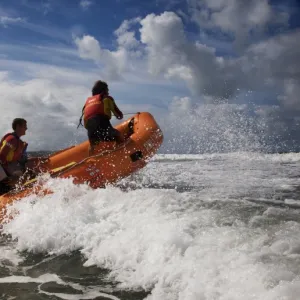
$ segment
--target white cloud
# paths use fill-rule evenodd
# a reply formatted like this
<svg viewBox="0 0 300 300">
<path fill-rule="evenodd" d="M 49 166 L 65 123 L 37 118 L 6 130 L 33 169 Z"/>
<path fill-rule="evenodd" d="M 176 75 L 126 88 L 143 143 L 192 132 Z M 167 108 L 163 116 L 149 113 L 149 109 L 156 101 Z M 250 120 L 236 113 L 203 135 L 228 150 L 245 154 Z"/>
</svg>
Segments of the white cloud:
<svg viewBox="0 0 300 300">
<path fill-rule="evenodd" d="M 278 96 L 278 98 L 280 102 L 286 110 L 293 114 L 296 113 L 298 116 L 300 109 L 300 96 L 299 98 L 300 92 L 300 81 L 295 79 L 284 80 L 284 92 L 282 95 Z"/>
<path fill-rule="evenodd" d="M 184 26 L 179 16 L 172 12 L 166 12 L 160 15 L 151 14 L 142 19 L 138 18 L 130 21 L 124 21 L 116 33 L 119 48 L 115 51 L 103 50 L 95 37 L 87 36 L 75 40 L 82 58 L 91 59 L 100 64 L 104 64 L 111 78 L 120 78 L 126 73 L 144 70 L 144 76 L 151 76 L 158 78 L 177 79 L 185 82 L 193 94 L 199 96 L 204 96 L 214 102 L 218 103 L 223 100 L 234 101 L 236 95 L 245 90 L 278 90 L 282 95 L 280 101 L 287 101 L 283 94 L 288 90 L 283 82 L 293 80 L 293 85 L 300 85 L 298 73 L 299 68 L 298 63 L 300 59 L 299 55 L 300 31 L 285 34 L 281 34 L 250 46 L 241 57 L 232 58 L 217 56 L 215 49 L 197 42 L 190 41 L 186 36 Z M 214 0 L 210 4 L 212 9 L 220 9 L 226 2 Z M 140 21 L 140 42 L 131 27 Z M 290 88 L 288 97 L 297 97 L 297 93 L 291 94 Z M 260 21 L 250 19 L 254 22 L 264 24 L 263 17 Z M 260 7 L 258 3 L 252 2 L 255 8 Z M 231 4 L 237 5 L 234 0 Z M 297 91 L 294 87 L 292 91 Z"/>
<path fill-rule="evenodd" d="M 91 59 L 100 66 L 104 66 L 106 75 L 108 79 L 118 79 L 122 74 L 126 67 L 127 57 L 127 53 L 125 49 L 121 48 L 116 51 L 110 51 L 106 49 L 102 49 L 100 44 L 93 36 L 85 35 L 81 38 L 75 38 L 75 43 L 78 48 L 80 57 L 84 59 Z"/>
<path fill-rule="evenodd" d="M 57 67 L 52 65 L 22 61 L 2 59 L 0 61 L 1 69 L 6 71 L 0 73 L 0 105 L 3 115 L 0 121 L 0 130 L 2 135 L 11 130 L 11 121 L 16 117 L 24 117 L 28 122 L 28 131 L 24 139 L 29 142 L 29 151 L 40 150 L 60 149 L 82 141 L 86 139 L 86 133 L 85 129 L 76 129 L 81 110 L 85 100 L 90 94 L 90 90 L 93 82 L 101 77 L 101 72 L 96 72 L 95 69 L 89 69 L 85 71 L 72 68 Z M 74 53 L 63 48 L 62 51 L 66 51 L 74 60 Z M 50 49 L 46 49 L 46 53 L 50 52 L 55 53 L 54 48 Z"/>
<path fill-rule="evenodd" d="M 151 46 L 156 47 L 160 45 L 173 47 L 177 45 L 181 45 L 185 40 L 185 36 L 183 27 L 181 19 L 175 13 L 171 12 L 165 12 L 160 15 L 151 14 L 145 17 L 141 22 L 142 27 L 140 31 L 141 33 L 141 41 L 145 44 Z"/>
<path fill-rule="evenodd" d="M 38 33 L 48 37 L 48 38 L 52 38 L 56 40 L 60 40 L 65 41 L 70 39 L 70 33 L 69 29 L 61 28 L 54 25 L 50 26 L 44 26 L 40 24 L 30 22 L 24 18 L 19 17 L 1 16 L 0 14 L 0 27 L 1 25 L 6 28 L 10 25 L 12 25 L 20 27 L 26 29 L 30 32 Z M 42 13 L 46 14 L 49 12 L 44 12 Z"/>
<path fill-rule="evenodd" d="M 162 74 L 168 77 L 177 75 L 180 79 L 184 79 L 193 92 L 199 95 L 204 94 L 211 95 L 220 98 L 230 97 L 236 89 L 235 81 L 231 79 L 232 73 L 236 74 L 235 66 L 229 61 L 216 57 L 214 49 L 201 44 L 192 42 L 187 39 L 181 19 L 174 13 L 170 12 L 166 12 L 158 16 L 151 14 L 141 21 L 141 40 L 145 45 L 148 55 L 148 71 L 154 75 Z"/>
<path fill-rule="evenodd" d="M 62 148 L 79 141 L 83 141 L 86 136 L 84 131 L 77 131 L 76 128 L 77 121 L 80 115 L 80 109 L 84 100 L 88 94 L 88 89 L 84 82 L 79 85 L 80 79 L 76 85 L 76 81 L 68 82 L 63 80 L 64 75 L 57 72 L 52 76 L 56 79 L 49 79 L 30 72 L 37 66 L 24 63 L 23 67 L 28 67 L 26 71 L 31 73 L 35 79 L 24 80 L 20 83 L 15 81 L 7 73 L 0 83 L 0 97 L 1 111 L 5 112 L 0 121 L 1 135 L 11 130 L 11 123 L 14 118 L 19 117 L 24 117 L 28 122 L 28 131 L 24 139 L 29 142 L 29 151 L 36 150 L 44 150 Z M 52 73 L 56 69 L 40 65 L 39 68 L 39 75 Z M 78 78 L 81 75 L 77 74 Z"/>
<path fill-rule="evenodd" d="M 271 5 L 269 0 L 250 0 L 246 1 L 234 0 L 188 0 L 189 9 L 192 15 L 193 20 L 199 25 L 200 29 L 219 29 L 224 32 L 233 35 L 239 47 L 243 47 L 249 35 L 258 34 L 264 31 L 268 25 L 272 24 L 274 25 L 279 24 L 283 25 L 287 23 L 289 15 L 284 12 L 277 12 Z"/>
<path fill-rule="evenodd" d="M 131 20 L 125 20 L 121 25 L 114 33 L 116 35 L 118 47 L 115 51 L 112 51 L 107 49 L 103 49 L 98 41 L 93 37 L 89 35 L 84 35 L 81 37 L 75 37 L 74 41 L 78 48 L 79 54 L 81 58 L 93 60 L 97 64 L 104 67 L 108 79 L 120 79 L 124 73 L 131 71 L 132 72 L 136 71 L 141 62 L 140 58 L 142 54 L 140 47 L 141 43 L 136 39 L 134 31 L 130 31 L 130 27 L 136 25 L 140 20 L 140 18 L 136 18 Z"/>
<path fill-rule="evenodd" d="M 241 90 L 263 90 L 286 89 L 287 84 L 283 84 L 284 80 L 293 81 L 294 88 L 289 90 L 289 98 L 298 99 L 298 94 L 295 89 L 296 85 L 300 86 L 299 66 L 300 58 L 300 31 L 296 31 L 286 34 L 281 34 L 250 46 L 241 57 L 233 58 L 218 57 L 214 49 L 201 44 L 189 41 L 185 35 L 183 24 L 180 18 L 173 13 L 165 13 L 159 16 L 149 15 L 141 21 L 141 40 L 147 48 L 149 72 L 157 75 L 162 74 L 170 78 L 177 77 L 185 81 L 195 95 L 206 95 L 217 101 L 224 99 L 232 101 L 234 96 Z M 298 105 L 298 102 L 293 101 L 294 105 Z M 282 102 L 287 98 L 281 98 Z"/>
<path fill-rule="evenodd" d="M 79 4 L 80 6 L 83 10 L 87 10 L 93 3 L 92 1 L 86 0 L 80 0 Z"/>
<path fill-rule="evenodd" d="M 9 27 L 7 26 L 11 24 L 22 23 L 26 21 L 22 18 L 18 17 L 15 18 L 6 16 L 0 16 L 0 25 L 1 25 L 5 27 Z"/>
<path fill-rule="evenodd" d="M 103 54 L 100 44 L 94 37 L 87 35 L 86 35 L 81 38 L 76 37 L 75 40 L 76 45 L 77 45 L 80 57 L 81 57 L 85 59 L 91 59 L 95 61 L 96 62 L 100 62 Z"/>
<path fill-rule="evenodd" d="M 0 74 L 0 81 L 1 81 L 5 80 L 8 76 L 8 72 L 5 72 L 1 71 Z"/>
<path fill-rule="evenodd" d="M 189 67 L 182 65 L 175 65 L 174 67 L 170 67 L 167 71 L 165 76 L 167 77 L 165 78 L 178 78 L 182 79 L 187 82 L 193 79 L 192 71 Z"/>
<path fill-rule="evenodd" d="M 124 33 L 118 37 L 118 44 L 123 46 L 124 47 L 128 48 L 132 48 L 138 45 L 140 45 L 139 44 L 134 35 L 134 32 L 126 32 Z"/>
<path fill-rule="evenodd" d="M 300 46 L 300 30 L 299 30 L 285 34 L 281 34 L 252 46 L 248 49 L 244 57 L 241 58 L 240 62 L 245 69 L 245 77 L 246 81 L 251 83 L 258 89 L 264 87 L 271 89 L 277 89 L 279 94 L 281 94 L 280 101 L 284 108 L 291 107 L 291 103 L 293 103 L 293 108 L 298 110 L 300 107 L 300 103 L 299 99 L 300 77 L 299 71 L 300 67 L 300 52 L 297 50 Z"/>
</svg>

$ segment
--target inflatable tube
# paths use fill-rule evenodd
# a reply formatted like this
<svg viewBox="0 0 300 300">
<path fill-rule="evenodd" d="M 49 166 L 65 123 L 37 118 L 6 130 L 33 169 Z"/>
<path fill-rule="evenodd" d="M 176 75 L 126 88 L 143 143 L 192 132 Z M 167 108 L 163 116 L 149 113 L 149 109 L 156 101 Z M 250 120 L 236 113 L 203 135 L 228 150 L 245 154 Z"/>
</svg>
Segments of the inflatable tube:
<svg viewBox="0 0 300 300">
<path fill-rule="evenodd" d="M 93 188 L 105 187 L 105 185 L 114 183 L 123 178 L 128 176 L 144 167 L 149 159 L 157 152 L 163 141 L 163 135 L 161 130 L 153 117 L 150 113 L 144 112 L 137 114 L 115 127 L 121 134 L 124 139 L 124 143 L 118 144 L 115 142 L 102 142 L 95 148 L 94 155 L 89 157 L 88 154 L 89 142 L 87 141 L 52 154 L 46 162 L 38 164 L 34 166 L 35 171 L 39 173 L 50 173 L 51 177 L 66 178 L 72 178 L 74 184 L 81 184 L 86 183 Z M 14 201 L 22 198 L 33 193 L 51 193 L 51 191 L 44 189 L 39 183 L 38 178 L 34 178 L 19 186 L 14 190 L 0 196 L 0 223 L 5 213 L 5 207 Z"/>
</svg>

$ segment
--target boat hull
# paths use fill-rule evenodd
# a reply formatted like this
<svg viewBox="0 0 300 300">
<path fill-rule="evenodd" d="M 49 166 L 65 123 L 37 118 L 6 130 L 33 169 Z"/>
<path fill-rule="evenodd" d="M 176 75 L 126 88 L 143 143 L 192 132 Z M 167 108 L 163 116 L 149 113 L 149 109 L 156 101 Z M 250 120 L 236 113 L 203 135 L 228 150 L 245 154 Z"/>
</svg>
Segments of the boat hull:
<svg viewBox="0 0 300 300">
<path fill-rule="evenodd" d="M 36 172 L 41 173 L 50 173 L 51 177 L 60 178 L 72 178 L 74 184 L 87 184 L 93 188 L 105 187 L 108 184 L 113 184 L 139 170 L 145 166 L 150 158 L 157 152 L 163 141 L 163 134 L 156 121 L 150 113 L 144 112 L 135 115 L 131 118 L 116 126 L 125 140 L 124 143 L 118 144 L 115 142 L 102 142 L 96 148 L 93 156 L 88 156 L 89 141 L 86 141 L 82 143 L 57 152 L 51 155 L 47 162 L 34 166 Z M 6 206 L 15 201 L 33 193 L 47 194 L 52 192 L 46 189 L 40 184 L 38 179 L 33 179 L 25 183 L 19 188 L 0 196 L 0 221 L 1 223 L 6 211 Z"/>
</svg>

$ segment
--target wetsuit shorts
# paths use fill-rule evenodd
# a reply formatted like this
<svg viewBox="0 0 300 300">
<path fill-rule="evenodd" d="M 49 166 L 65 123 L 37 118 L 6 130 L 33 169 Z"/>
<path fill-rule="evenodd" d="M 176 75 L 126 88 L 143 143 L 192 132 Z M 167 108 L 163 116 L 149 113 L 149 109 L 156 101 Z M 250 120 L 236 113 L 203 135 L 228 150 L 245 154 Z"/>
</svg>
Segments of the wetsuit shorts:
<svg viewBox="0 0 300 300">
<path fill-rule="evenodd" d="M 88 132 L 88 136 L 89 140 L 92 145 L 96 145 L 100 142 L 105 141 L 115 141 L 117 137 L 120 134 L 119 131 L 114 128 L 113 127 L 107 117 L 99 115 L 88 120 L 86 124 L 86 128 Z"/>
</svg>

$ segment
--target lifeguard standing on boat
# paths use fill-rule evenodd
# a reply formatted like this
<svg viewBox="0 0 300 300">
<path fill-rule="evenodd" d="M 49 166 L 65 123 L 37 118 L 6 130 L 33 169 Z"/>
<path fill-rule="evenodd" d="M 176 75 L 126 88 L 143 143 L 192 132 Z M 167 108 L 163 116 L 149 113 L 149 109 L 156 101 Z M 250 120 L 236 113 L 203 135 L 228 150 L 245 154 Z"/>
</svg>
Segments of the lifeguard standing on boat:
<svg viewBox="0 0 300 300">
<path fill-rule="evenodd" d="M 122 142 L 123 140 L 119 131 L 114 128 L 110 122 L 111 117 L 113 112 L 116 118 L 121 120 L 123 118 L 123 114 L 118 107 L 115 102 L 113 98 L 109 94 L 109 89 L 107 83 L 98 79 L 95 83 L 92 89 L 92 96 L 88 97 L 82 110 L 82 114 L 84 122 L 84 126 L 87 130 L 89 141 L 90 142 L 89 155 L 92 155 L 94 152 L 94 147 L 100 142 L 109 141 L 113 141 Z M 80 119 L 80 123 L 81 125 L 82 116 Z"/>
</svg>

